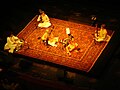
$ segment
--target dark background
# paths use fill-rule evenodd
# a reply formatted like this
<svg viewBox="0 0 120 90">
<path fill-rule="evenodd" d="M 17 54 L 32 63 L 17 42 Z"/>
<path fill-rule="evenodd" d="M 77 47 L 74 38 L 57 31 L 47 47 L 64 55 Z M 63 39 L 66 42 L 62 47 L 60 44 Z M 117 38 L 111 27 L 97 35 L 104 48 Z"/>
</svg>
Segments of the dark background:
<svg viewBox="0 0 120 90">
<path fill-rule="evenodd" d="M 5 64 L 1 65 L 2 68 L 5 68 L 5 73 L 0 73 L 4 77 L 0 79 L 3 80 L 9 77 L 11 78 L 12 76 L 13 80 L 9 79 L 11 80 L 8 82 L 12 82 L 14 79 L 18 80 L 15 78 L 17 75 L 15 74 L 19 72 L 14 73 L 15 77 L 14 76 L 13 74 L 14 70 L 8 70 L 9 65 L 9 63 L 11 67 L 11 61 L 9 60 L 16 59 L 16 57 L 12 57 L 14 56 L 3 51 L 4 44 L 6 43 L 6 37 L 10 35 L 11 31 L 14 35 L 17 35 L 27 24 L 37 13 L 38 15 L 38 9 L 40 8 L 46 12 L 49 17 L 52 17 L 69 21 L 73 21 L 79 23 L 88 24 L 86 25 L 91 25 L 91 16 L 95 15 L 97 18 L 97 22 L 99 26 L 103 23 L 105 23 L 107 28 L 111 30 L 115 31 L 115 35 L 114 42 L 115 46 L 111 46 L 115 48 L 114 49 L 111 55 L 111 59 L 107 61 L 106 67 L 102 70 L 103 72 L 99 74 L 99 78 L 96 78 L 85 76 L 81 74 L 76 74 L 81 77 L 73 80 L 79 80 L 75 83 L 71 83 L 71 79 L 67 81 L 63 80 L 62 83 L 66 83 L 65 84 L 67 88 L 67 85 L 73 85 L 80 88 L 80 90 L 103 90 L 110 89 L 119 90 L 120 88 L 119 84 L 120 82 L 120 34 L 120 15 L 119 4 L 117 0 L 110 1 L 106 0 L 98 0 L 94 1 L 88 0 L 81 1 L 83 0 L 71 0 L 73 1 L 65 0 L 8 0 L 10 1 L 5 0 L 0 3 L 1 20 L 0 29 L 0 41 L 1 45 L 0 50 L 0 60 L 6 60 Z M 28 78 L 28 84 L 22 84 L 21 83 L 20 90 L 26 89 L 33 90 L 36 88 L 35 83 L 30 83 Z M 43 85 L 43 86 L 38 82 L 38 86 L 37 84 L 38 89 L 40 89 L 40 87 L 44 87 L 40 90 L 46 89 L 44 90 L 48 90 L 51 88 L 47 89 L 44 88 L 48 86 Z M 22 64 L 24 68 L 24 64 L 28 66 L 32 64 L 28 62 L 23 62 Z M 63 68 L 62 70 L 61 68 L 60 73 L 60 74 L 64 72 Z M 57 75 L 63 77 L 65 76 L 63 75 Z M 34 81 L 38 78 L 32 79 Z M 20 74 L 23 75 L 23 74 L 24 73 Z M 26 82 L 27 83 L 27 79 Z"/>
</svg>

